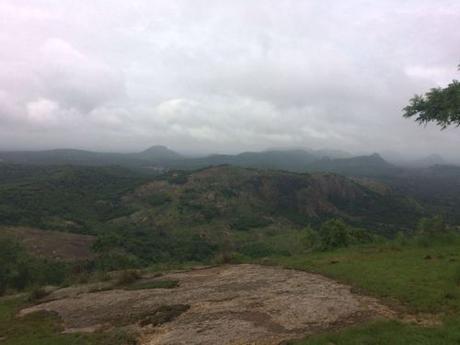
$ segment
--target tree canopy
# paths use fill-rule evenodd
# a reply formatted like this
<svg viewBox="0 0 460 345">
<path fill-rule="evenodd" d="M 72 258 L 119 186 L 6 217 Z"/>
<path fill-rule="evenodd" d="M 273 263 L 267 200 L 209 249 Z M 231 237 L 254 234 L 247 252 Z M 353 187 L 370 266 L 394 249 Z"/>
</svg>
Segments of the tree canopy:
<svg viewBox="0 0 460 345">
<path fill-rule="evenodd" d="M 416 95 L 410 100 L 408 105 L 403 109 L 404 113 L 403 116 L 408 118 L 416 116 L 415 121 L 421 124 L 426 124 L 429 122 L 434 122 L 444 129 L 449 126 L 452 125 L 460 126 L 460 82 L 454 79 L 446 88 L 433 88 L 424 95 Z"/>
</svg>

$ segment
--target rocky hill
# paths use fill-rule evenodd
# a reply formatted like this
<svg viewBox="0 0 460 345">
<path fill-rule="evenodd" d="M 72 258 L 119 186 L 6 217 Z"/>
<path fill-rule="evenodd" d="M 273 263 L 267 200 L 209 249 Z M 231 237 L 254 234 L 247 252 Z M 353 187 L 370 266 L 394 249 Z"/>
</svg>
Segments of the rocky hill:
<svg viewBox="0 0 460 345">
<path fill-rule="evenodd" d="M 181 172 L 172 172 L 143 185 L 123 198 L 125 205 L 136 205 L 138 210 L 127 217 L 116 220 L 130 223 L 147 224 L 174 229 L 182 226 L 204 228 L 243 230 L 265 227 L 275 224 L 289 224 L 293 226 L 303 226 L 307 224 L 314 224 L 331 217 L 338 217 L 358 225 L 372 225 L 375 229 L 384 226 L 407 226 L 415 221 L 421 215 L 421 208 L 411 199 L 389 191 L 381 192 L 339 175 L 327 173 L 303 174 L 240 168 L 229 166 L 218 166 L 191 173 Z"/>
</svg>

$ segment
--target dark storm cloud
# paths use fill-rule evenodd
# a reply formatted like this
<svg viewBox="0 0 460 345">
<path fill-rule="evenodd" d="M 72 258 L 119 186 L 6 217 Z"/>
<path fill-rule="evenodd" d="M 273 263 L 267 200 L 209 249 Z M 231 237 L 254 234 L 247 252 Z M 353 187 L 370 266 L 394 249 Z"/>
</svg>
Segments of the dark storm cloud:
<svg viewBox="0 0 460 345">
<path fill-rule="evenodd" d="M 459 75 L 455 68 L 460 61 L 460 4 L 455 1 L 250 1 L 77 1 L 37 1 L 5 0 L 0 5 L 0 146 L 4 149 L 20 148 L 77 147 L 107 150 L 132 150 L 160 142 L 179 150 L 200 151 L 231 151 L 279 146 L 328 147 L 359 151 L 375 151 L 390 150 L 417 153 L 438 151 L 455 158 L 460 142 L 460 129 L 441 131 L 433 126 L 422 128 L 410 121 L 401 118 L 401 109 L 412 95 L 437 85 L 443 85 Z"/>
</svg>

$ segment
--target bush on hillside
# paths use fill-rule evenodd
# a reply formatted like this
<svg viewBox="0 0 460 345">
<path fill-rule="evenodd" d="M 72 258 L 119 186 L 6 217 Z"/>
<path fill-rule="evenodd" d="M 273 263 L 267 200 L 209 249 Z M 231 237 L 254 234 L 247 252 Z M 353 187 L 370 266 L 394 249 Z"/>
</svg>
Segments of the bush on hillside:
<svg viewBox="0 0 460 345">
<path fill-rule="evenodd" d="M 50 292 L 45 289 L 41 287 L 36 287 L 32 289 L 27 299 L 30 302 L 36 302 L 50 294 Z"/>
<path fill-rule="evenodd" d="M 117 285 L 121 286 L 124 285 L 129 285 L 142 278 L 142 277 L 139 271 L 135 270 L 126 270 L 121 272 L 119 276 L 117 278 Z"/>
<path fill-rule="evenodd" d="M 94 261 L 94 269 L 105 272 L 116 270 L 133 268 L 137 268 L 143 265 L 137 256 L 127 253 L 121 249 L 111 249 L 97 256 L 97 257 Z"/>
<path fill-rule="evenodd" d="M 242 254 L 251 258 L 260 258 L 269 256 L 273 253 L 272 252 L 271 248 L 266 244 L 262 242 L 251 242 L 246 244 L 241 247 L 240 251 Z"/>
<path fill-rule="evenodd" d="M 168 203 L 172 200 L 170 196 L 166 193 L 155 193 L 146 197 L 146 201 L 152 206 L 157 207 L 155 206 L 160 206 Z"/>
<path fill-rule="evenodd" d="M 417 228 L 417 232 L 421 235 L 435 236 L 438 235 L 446 234 L 447 230 L 447 227 L 443 218 L 439 215 L 429 218 L 422 218 L 418 223 Z"/>
<path fill-rule="evenodd" d="M 272 221 L 257 214 L 251 214 L 242 214 L 237 217 L 230 223 L 230 228 L 241 231 L 246 231 L 252 228 L 258 228 L 265 227 L 271 224 Z"/>
<path fill-rule="evenodd" d="M 320 244 L 321 240 L 319 235 L 317 231 L 313 230 L 310 226 L 307 226 L 302 232 L 301 244 L 303 248 L 307 250 L 311 250 L 317 248 Z"/>
<path fill-rule="evenodd" d="M 8 289 L 17 290 L 23 290 L 31 286 L 49 285 L 58 285 L 62 283 L 70 273 L 70 266 L 65 263 L 35 258 L 29 255 L 20 244 L 13 240 L 4 238 L 0 240 L 0 295 L 5 293 Z"/>
<path fill-rule="evenodd" d="M 333 249 L 341 247 L 347 247 L 351 242 L 351 237 L 350 232 L 347 225 L 342 221 L 337 219 L 333 219 L 325 222 L 321 225 L 319 233 L 320 238 L 321 242 L 321 249 L 324 250 Z"/>
<path fill-rule="evenodd" d="M 458 286 L 460 286 L 460 265 L 457 265 L 457 266 L 454 271 L 454 275 L 453 277 L 454 283 Z"/>
<path fill-rule="evenodd" d="M 364 244 L 369 243 L 376 242 L 383 239 L 383 237 L 377 235 L 371 231 L 368 230 L 363 228 L 350 228 L 349 226 L 348 230 L 349 232 L 350 244 Z"/>
</svg>

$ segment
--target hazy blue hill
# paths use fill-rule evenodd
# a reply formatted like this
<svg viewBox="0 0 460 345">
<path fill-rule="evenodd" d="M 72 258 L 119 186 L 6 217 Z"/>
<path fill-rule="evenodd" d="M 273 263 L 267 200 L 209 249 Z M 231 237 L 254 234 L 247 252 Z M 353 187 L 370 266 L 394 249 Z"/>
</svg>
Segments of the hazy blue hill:
<svg viewBox="0 0 460 345">
<path fill-rule="evenodd" d="M 437 165 L 447 165 L 447 163 L 443 157 L 441 155 L 437 154 L 432 154 L 412 162 L 411 163 L 410 165 L 416 167 L 429 167 Z"/>
<path fill-rule="evenodd" d="M 290 152 L 291 151 L 303 151 L 308 153 L 319 158 L 327 157 L 332 159 L 341 158 L 349 158 L 354 156 L 346 151 L 334 149 L 307 149 L 300 147 L 272 147 L 264 151 Z"/>
<path fill-rule="evenodd" d="M 348 152 L 340 150 L 322 149 L 318 149 L 320 150 L 313 150 L 312 153 L 319 157 L 323 158 L 325 157 L 333 159 L 346 158 L 350 158 L 354 156 Z"/>
<path fill-rule="evenodd" d="M 460 209 L 458 206 L 460 203 L 460 167 L 452 165 L 437 165 L 426 168 L 420 168 L 406 169 L 400 174 L 386 180 L 386 183 L 392 186 L 395 190 L 415 198 L 421 202 L 425 207 L 433 213 L 438 213 L 447 216 L 448 221 L 454 223 L 460 222 Z"/>
<path fill-rule="evenodd" d="M 72 149 L 54 149 L 56 150 L 32 151 L 22 151 L 0 152 L 0 158 L 5 162 L 20 164 L 54 165 L 64 165 L 68 164 L 77 165 L 102 166 L 107 165 L 136 165 L 140 164 L 139 160 L 120 153 L 106 153 Z"/>
<path fill-rule="evenodd" d="M 452 195 L 452 191 L 460 191 L 456 186 L 456 178 L 460 176 L 460 168 L 447 165 L 434 165 L 430 167 L 399 167 L 389 163 L 378 154 L 345 158 L 331 158 L 338 155 L 346 155 L 346 152 L 326 150 L 304 150 L 300 149 L 282 150 L 272 150 L 257 152 L 245 152 L 235 155 L 221 155 L 217 154 L 198 158 L 190 158 L 184 157 L 164 146 L 153 146 L 143 151 L 135 153 L 108 153 L 69 149 L 38 151 L 0 152 L 0 164 L 62 165 L 91 166 L 103 167 L 108 166 L 120 166 L 136 171 L 154 175 L 169 170 L 187 170 L 191 171 L 213 166 L 227 165 L 268 170 L 280 170 L 294 172 L 330 172 L 351 177 L 362 177 L 376 179 L 391 186 L 395 186 L 405 193 L 409 191 L 411 195 L 418 195 L 424 190 L 425 199 L 433 195 L 437 195 L 439 200 L 444 200 L 444 195 Z M 433 156 L 428 160 L 432 163 L 440 161 L 439 157 Z"/>
<path fill-rule="evenodd" d="M 145 160 L 157 162 L 162 161 L 174 160 L 183 159 L 184 157 L 178 153 L 164 146 L 160 145 L 155 145 L 141 152 L 137 153 L 129 154 L 129 156 Z"/>
<path fill-rule="evenodd" d="M 377 177 L 394 176 L 402 172 L 402 169 L 391 164 L 384 160 L 379 154 L 376 153 L 371 155 L 340 159 L 329 159 L 327 158 L 316 161 L 309 165 L 308 170 L 311 171 L 331 172 L 349 176 L 372 177 Z"/>
<path fill-rule="evenodd" d="M 38 151 L 20 151 L 0 152 L 0 160 L 7 163 L 45 165 L 68 165 L 93 166 L 103 166 L 118 165 L 127 167 L 138 168 L 146 167 L 154 164 L 158 164 L 170 160 L 176 160 L 183 157 L 179 154 L 163 146 L 153 146 L 146 150 L 138 153 L 121 153 L 99 152 L 71 149 L 61 149 Z"/>
<path fill-rule="evenodd" d="M 298 172 L 304 172 L 309 164 L 319 158 L 310 152 L 302 150 L 291 150 L 289 151 L 274 151 L 252 152 L 245 152 L 238 155 L 234 158 L 234 162 L 233 164 L 244 167 L 250 167 L 266 169 L 283 170 Z"/>
<path fill-rule="evenodd" d="M 201 158 L 180 160 L 173 162 L 166 162 L 166 166 L 171 168 L 190 169 L 195 169 L 226 164 L 242 167 L 264 169 L 281 170 L 295 172 L 330 172 L 350 176 L 376 177 L 395 176 L 401 173 L 402 169 L 387 162 L 378 154 L 363 156 L 344 158 L 330 158 L 336 155 L 345 155 L 347 153 L 331 151 L 279 150 L 270 150 L 272 151 L 252 152 L 246 152 L 236 155 L 213 155 Z"/>
<path fill-rule="evenodd" d="M 242 167 L 265 169 L 282 170 L 297 172 L 306 172 L 308 165 L 322 157 L 309 151 L 297 149 L 298 150 L 273 150 L 257 152 L 245 152 L 235 155 L 211 155 L 206 157 L 191 159 L 175 162 L 168 166 L 175 168 L 190 169 L 194 169 L 227 164 Z"/>
<path fill-rule="evenodd" d="M 300 149 L 284 150 L 270 150 L 258 152 L 245 152 L 235 155 L 216 154 L 198 158 L 186 158 L 164 146 L 157 145 L 136 153 L 108 153 L 69 149 L 61 149 L 42 151 L 32 151 L 0 152 L 0 160 L 8 163 L 50 165 L 65 165 L 100 166 L 117 165 L 139 169 L 154 167 L 160 169 L 181 169 L 192 170 L 227 164 L 242 167 L 290 171 L 295 172 L 318 171 L 333 172 L 341 174 L 356 176 L 377 176 L 398 173 L 397 168 L 384 161 L 379 155 L 345 158 L 333 158 L 347 156 L 346 152 L 330 150 L 304 150 Z"/>
</svg>

